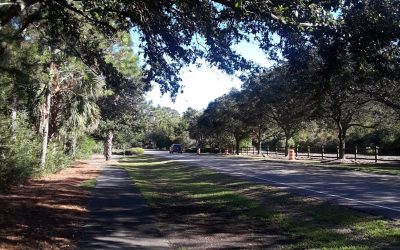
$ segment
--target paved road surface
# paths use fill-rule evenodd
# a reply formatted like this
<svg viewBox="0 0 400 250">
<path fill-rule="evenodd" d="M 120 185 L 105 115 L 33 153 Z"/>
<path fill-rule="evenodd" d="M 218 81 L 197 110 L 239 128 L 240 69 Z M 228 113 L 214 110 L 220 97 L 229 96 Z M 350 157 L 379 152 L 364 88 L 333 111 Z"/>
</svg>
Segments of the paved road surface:
<svg viewBox="0 0 400 250">
<path fill-rule="evenodd" d="M 226 157 L 218 155 L 174 154 L 170 154 L 164 151 L 146 151 L 145 154 L 155 155 L 173 159 L 177 161 L 187 162 L 193 165 L 204 166 L 220 172 L 227 173 L 231 175 L 240 176 L 252 181 L 268 184 L 284 188 L 292 192 L 321 198 L 371 213 L 395 219 L 400 219 L 400 176 L 395 176 L 371 174 L 352 171 L 332 170 L 315 167 L 305 166 L 301 164 L 291 163 L 280 163 L 269 161 L 265 161 L 235 157 Z"/>
<path fill-rule="evenodd" d="M 97 180 L 97 184 L 94 194 L 89 203 L 90 216 L 88 220 L 88 224 L 84 227 L 82 240 L 78 244 L 78 249 L 169 249 L 168 242 L 162 238 L 155 225 L 155 220 L 146 204 L 140 194 L 139 190 L 132 185 L 132 181 L 124 170 L 113 167 L 105 167 Z"/>
</svg>

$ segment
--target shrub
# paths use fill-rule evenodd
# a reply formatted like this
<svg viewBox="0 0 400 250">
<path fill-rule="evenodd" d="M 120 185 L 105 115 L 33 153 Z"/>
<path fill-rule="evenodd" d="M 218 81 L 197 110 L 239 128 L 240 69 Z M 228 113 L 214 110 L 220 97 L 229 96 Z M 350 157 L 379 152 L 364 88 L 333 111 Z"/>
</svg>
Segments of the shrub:
<svg viewBox="0 0 400 250">
<path fill-rule="evenodd" d="M 78 159 L 86 159 L 90 157 L 94 152 L 96 150 L 97 150 L 96 146 L 96 141 L 92 138 L 88 136 L 84 136 L 78 140 L 76 152 L 76 156 L 74 156 Z"/>
<path fill-rule="evenodd" d="M 184 152 L 189 153 L 196 153 L 197 152 L 197 148 L 188 148 L 184 150 L 186 151 Z"/>
<path fill-rule="evenodd" d="M 135 147 L 133 148 L 132 148 L 125 150 L 125 154 L 128 155 L 135 155 L 142 154 L 144 153 L 144 149 L 143 148 Z"/>
<path fill-rule="evenodd" d="M 49 143 L 48 149 L 46 157 L 46 162 L 45 167 L 42 171 L 42 172 L 49 173 L 53 173 L 66 168 L 66 167 L 70 166 L 71 162 L 73 161 L 73 157 L 65 154 L 63 148 L 60 146 L 55 142 L 51 143 Z"/>
<path fill-rule="evenodd" d="M 252 139 L 250 138 L 246 138 L 240 141 L 240 147 L 252 147 Z"/>
<path fill-rule="evenodd" d="M 23 183 L 33 176 L 39 174 L 39 165 L 40 153 L 41 151 L 39 138 L 33 134 L 32 130 L 21 127 L 17 130 L 15 139 L 9 139 L 1 142 L 5 144 L 0 151 L 0 189 L 6 189 L 11 186 Z"/>
<path fill-rule="evenodd" d="M 103 147 L 103 142 L 101 141 L 96 141 L 96 142 L 92 150 L 92 153 L 97 154 L 103 154 L 104 146 Z"/>
</svg>

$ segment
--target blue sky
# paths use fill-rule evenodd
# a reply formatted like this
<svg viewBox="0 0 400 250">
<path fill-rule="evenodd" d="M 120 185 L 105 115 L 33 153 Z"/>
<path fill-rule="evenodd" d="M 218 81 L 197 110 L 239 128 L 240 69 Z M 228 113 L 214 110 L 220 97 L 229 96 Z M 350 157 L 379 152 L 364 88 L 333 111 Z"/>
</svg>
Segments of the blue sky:
<svg viewBox="0 0 400 250">
<path fill-rule="evenodd" d="M 153 90 L 146 95 L 146 99 L 153 102 L 154 107 L 158 105 L 172 108 L 176 110 L 181 114 L 190 107 L 199 110 L 205 109 L 210 101 L 228 92 L 233 88 L 240 88 L 242 82 L 236 77 L 228 75 L 204 62 L 199 69 L 195 65 L 191 65 L 181 70 L 180 75 L 182 79 L 183 90 L 184 92 L 177 95 L 175 102 L 172 102 L 168 94 L 161 95 L 159 88 L 157 84 L 153 84 Z M 255 62 L 264 67 L 268 67 L 272 65 L 272 62 L 268 60 L 264 53 L 256 44 L 243 41 L 232 48 L 246 58 Z M 133 35 L 134 41 L 135 45 L 135 37 Z M 136 47 L 135 52 L 138 51 Z"/>
</svg>

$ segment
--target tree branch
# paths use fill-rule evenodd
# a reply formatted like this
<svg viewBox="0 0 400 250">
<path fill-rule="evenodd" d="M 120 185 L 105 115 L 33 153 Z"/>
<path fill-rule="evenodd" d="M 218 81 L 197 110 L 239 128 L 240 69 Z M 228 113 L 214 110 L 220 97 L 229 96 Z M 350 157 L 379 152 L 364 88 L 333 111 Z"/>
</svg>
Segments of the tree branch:
<svg viewBox="0 0 400 250">
<path fill-rule="evenodd" d="M 21 15 L 21 12 L 26 12 L 27 9 L 31 6 L 35 4 L 40 2 L 40 0 L 26 0 L 24 1 L 17 1 L 19 2 L 18 4 L 15 0 L 11 5 L 11 3 L 7 5 L 4 4 L 0 5 L 0 27 L 5 25 L 7 24 L 14 18 Z M 10 7 L 6 8 L 4 8 L 8 6 Z"/>
<path fill-rule="evenodd" d="M 378 125 L 379 124 L 367 125 L 356 123 L 350 123 L 349 122 L 348 127 L 359 127 L 366 128 L 370 128 L 372 129 L 377 127 Z"/>
</svg>

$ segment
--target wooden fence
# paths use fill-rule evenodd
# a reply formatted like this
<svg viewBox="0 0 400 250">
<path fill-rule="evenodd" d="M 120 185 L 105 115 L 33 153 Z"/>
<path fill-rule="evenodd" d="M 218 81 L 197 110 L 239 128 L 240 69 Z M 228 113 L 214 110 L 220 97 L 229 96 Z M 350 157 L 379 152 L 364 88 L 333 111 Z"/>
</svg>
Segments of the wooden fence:
<svg viewBox="0 0 400 250">
<path fill-rule="evenodd" d="M 396 154 L 397 150 L 393 149 L 383 148 L 379 148 L 378 146 L 368 147 L 356 147 L 346 148 L 345 153 L 346 159 L 351 159 L 356 161 L 363 160 L 368 160 L 376 162 L 381 161 L 400 161 L 400 152 Z M 339 159 L 339 147 L 328 147 L 324 146 L 318 147 L 313 147 L 309 146 L 305 147 L 296 146 L 294 147 L 295 153 L 296 158 L 300 158 L 313 159 L 317 158 L 320 159 Z M 285 156 L 286 148 L 284 147 L 271 146 L 262 147 L 261 153 L 267 156 L 275 157 L 281 156 L 281 157 Z M 258 148 L 254 147 L 242 147 L 238 153 L 248 155 L 254 155 L 258 153 Z"/>
</svg>

